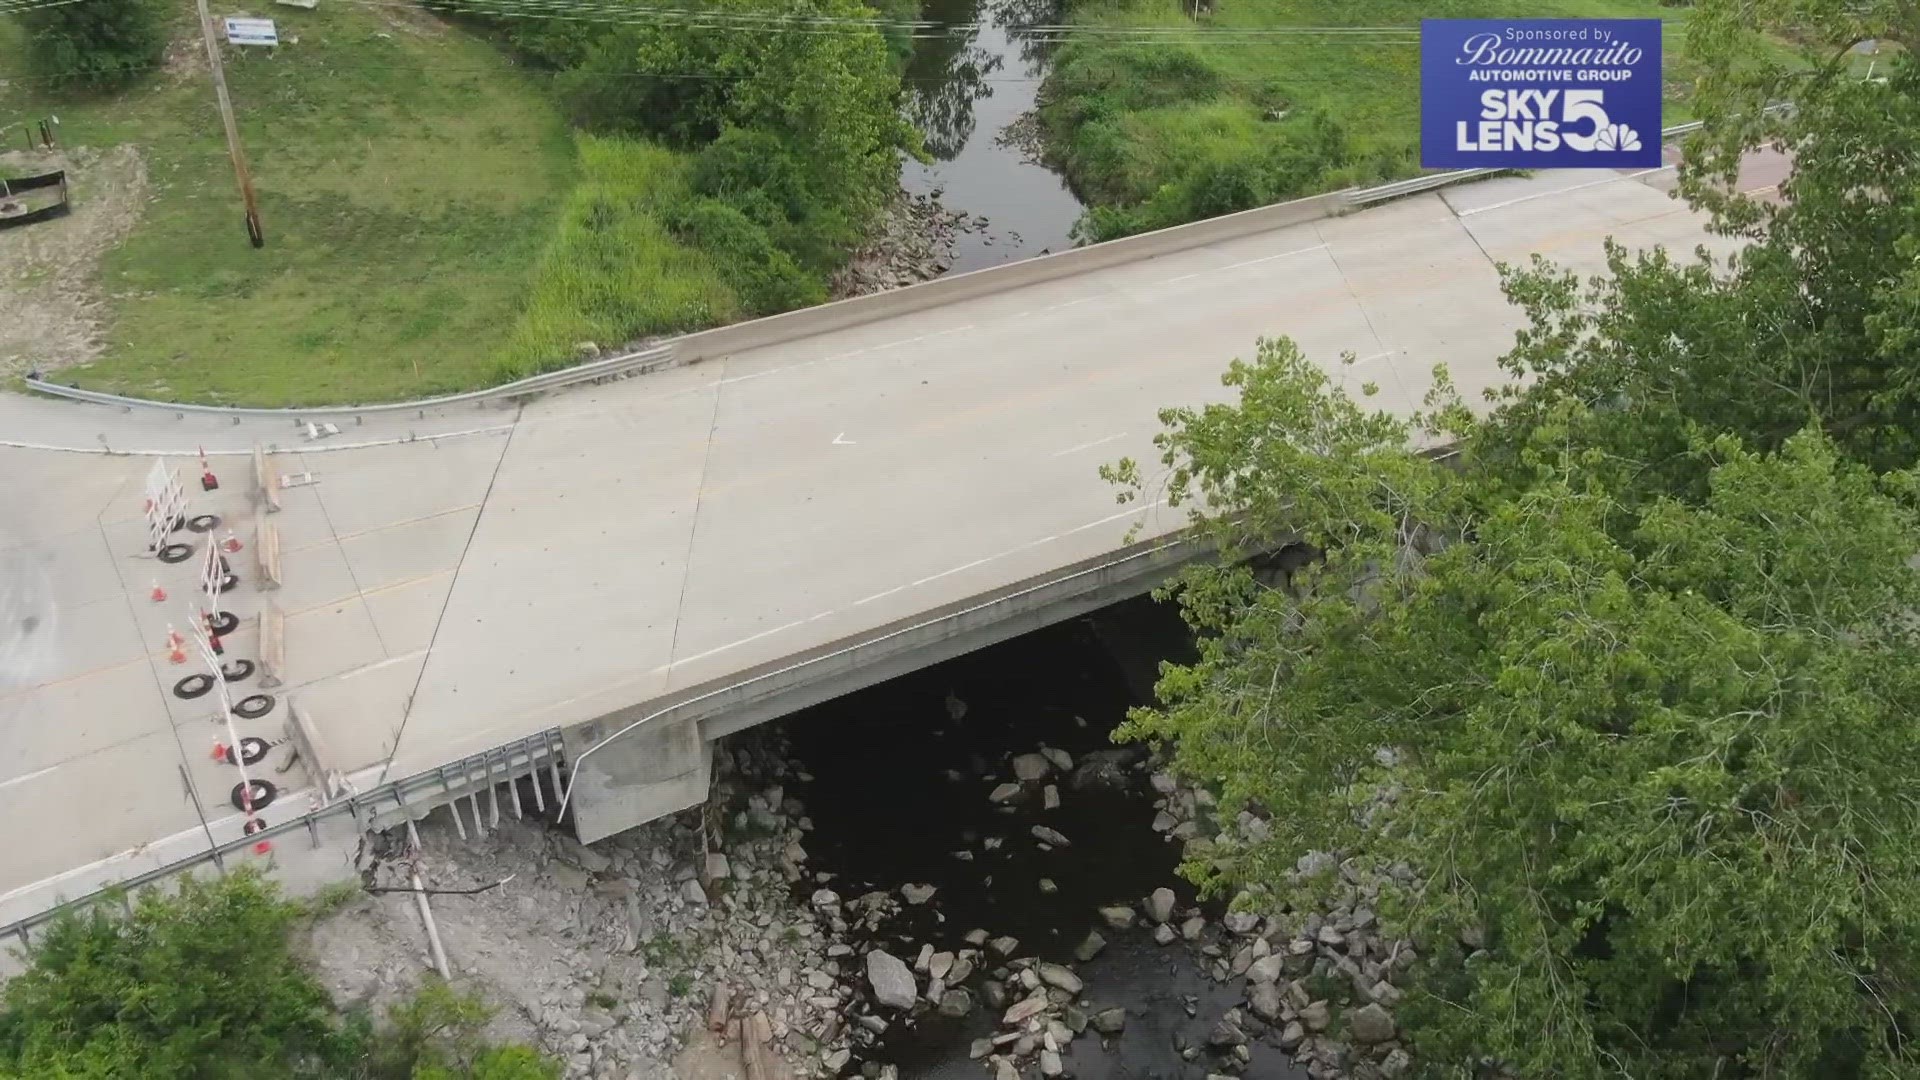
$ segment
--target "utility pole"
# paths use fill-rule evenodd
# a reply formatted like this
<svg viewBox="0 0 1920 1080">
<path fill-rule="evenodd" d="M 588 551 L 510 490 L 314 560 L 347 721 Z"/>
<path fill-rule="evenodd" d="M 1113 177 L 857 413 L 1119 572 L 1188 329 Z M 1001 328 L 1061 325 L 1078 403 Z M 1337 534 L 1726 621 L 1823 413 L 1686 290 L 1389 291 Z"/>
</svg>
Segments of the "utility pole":
<svg viewBox="0 0 1920 1080">
<path fill-rule="evenodd" d="M 207 0 L 197 0 L 198 12 L 231 160 L 245 208 L 246 225 L 250 241 L 255 248 L 264 247 L 264 238 L 251 179 L 225 80 L 220 50 Z"/>
</svg>

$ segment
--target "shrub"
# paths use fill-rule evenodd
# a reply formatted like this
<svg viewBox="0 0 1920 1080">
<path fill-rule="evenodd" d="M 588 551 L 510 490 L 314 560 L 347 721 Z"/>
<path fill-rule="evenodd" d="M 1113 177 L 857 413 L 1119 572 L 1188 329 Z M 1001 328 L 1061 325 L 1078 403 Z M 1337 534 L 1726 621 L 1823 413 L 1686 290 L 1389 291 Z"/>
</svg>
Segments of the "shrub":
<svg viewBox="0 0 1920 1080">
<path fill-rule="evenodd" d="M 765 228 L 728 203 L 702 197 L 674 210 L 667 220 L 677 238 L 713 256 L 721 274 L 751 314 L 768 314 L 821 303 L 825 298 L 825 290 L 819 279 L 803 270 L 788 253 L 777 246 Z"/>
<path fill-rule="evenodd" d="M 81 0 L 77 2 L 29 9 L 14 16 L 27 33 L 29 65 L 39 76 L 55 84 L 74 83 L 105 88 L 125 86 L 160 61 L 167 43 L 166 27 L 156 0 Z"/>
</svg>

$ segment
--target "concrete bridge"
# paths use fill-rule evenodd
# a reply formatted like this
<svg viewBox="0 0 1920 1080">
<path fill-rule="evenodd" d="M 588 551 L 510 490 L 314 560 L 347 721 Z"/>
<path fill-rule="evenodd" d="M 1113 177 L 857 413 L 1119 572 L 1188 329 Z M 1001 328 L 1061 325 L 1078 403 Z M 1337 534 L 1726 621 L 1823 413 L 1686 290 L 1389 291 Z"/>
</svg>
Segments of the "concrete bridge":
<svg viewBox="0 0 1920 1080">
<path fill-rule="evenodd" d="M 270 603 L 285 615 L 279 708 L 242 731 L 275 740 L 293 711 L 304 717 L 302 767 L 269 776 L 283 791 L 262 816 L 276 828 L 355 791 L 351 834 L 381 813 L 472 796 L 471 818 L 499 812 L 501 780 L 567 759 L 577 773 L 576 827 L 590 840 L 694 803 L 705 794 L 711 740 L 737 729 L 1150 588 L 1186 555 L 1169 539 L 1183 518 L 1162 506 L 1120 508 L 1094 468 L 1126 454 L 1150 460 L 1158 408 L 1219 398 L 1219 372 L 1263 335 L 1289 335 L 1333 370 L 1342 351 L 1359 357 L 1338 379 L 1377 382 L 1384 408 L 1416 408 L 1441 361 L 1470 398 L 1492 382 L 1519 319 L 1501 297 L 1495 264 L 1540 253 L 1583 272 L 1601 269 L 1601 240 L 1685 250 L 1707 241 L 1699 220 L 1665 192 L 1672 175 L 1593 172 L 1488 180 L 1345 215 L 1259 211 L 1200 246 L 1145 240 L 985 272 L 866 300 L 696 336 L 684 345 L 692 364 L 512 408 L 339 417 L 340 433 L 309 441 L 288 418 L 179 416 L 9 396 L 0 405 L 0 819 L 14 824 L 0 861 L 0 927 L 99 886 L 243 842 L 207 701 L 177 699 L 163 643 L 167 623 L 183 623 L 194 574 L 145 557 L 140 516 L 147 452 L 211 451 L 221 489 L 193 503 L 253 533 L 251 446 L 277 444 L 276 469 L 315 480 L 281 492 L 278 590 L 259 592 L 250 552 L 233 557 L 244 581 L 221 605 L 248 619 L 229 653 L 256 656 L 253 616 Z M 311 840 L 282 839 L 276 859 L 323 859 L 336 877 L 345 860 L 308 821 Z M 1777 182 L 1779 163 L 1760 163 L 1748 187 Z M 392 780 L 439 776 L 378 802 Z M 327 774 L 346 782 L 328 793 L 311 786 Z M 156 577 L 175 600 L 149 602 Z"/>
</svg>

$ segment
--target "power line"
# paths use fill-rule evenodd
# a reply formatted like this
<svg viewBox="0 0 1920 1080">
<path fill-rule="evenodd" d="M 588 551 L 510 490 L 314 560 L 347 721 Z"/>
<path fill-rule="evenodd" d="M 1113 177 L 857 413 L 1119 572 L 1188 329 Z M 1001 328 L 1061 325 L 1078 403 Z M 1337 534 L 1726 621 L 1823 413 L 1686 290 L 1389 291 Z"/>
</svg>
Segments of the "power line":
<svg viewBox="0 0 1920 1080">
<path fill-rule="evenodd" d="M 1185 26 L 1137 27 L 1066 24 L 1000 24 L 988 22 L 945 23 L 848 17 L 800 17 L 712 12 L 695 9 L 634 7 L 626 5 L 556 0 L 422 0 L 418 5 L 384 0 L 341 0 L 353 4 L 378 7 L 422 7 L 457 14 L 486 17 L 544 19 L 617 25 L 681 25 L 756 32 L 836 33 L 872 29 L 905 29 L 915 38 L 941 38 L 996 27 L 1022 39 L 1052 39 L 1069 37 L 1204 43 L 1250 41 L 1320 44 L 1418 44 L 1418 27 L 1336 27 L 1318 26 L 1203 29 Z"/>
<path fill-rule="evenodd" d="M 702 71 L 587 70 L 583 69 L 553 70 L 507 64 L 506 69 L 528 78 L 613 79 L 652 79 L 666 81 L 748 81 L 762 77 L 754 74 L 736 74 Z M 1290 74 L 1282 76 L 1238 78 L 1222 77 L 1215 85 L 1227 87 L 1260 86 L 1276 83 L 1287 86 L 1352 85 L 1351 76 Z M 409 65 L 328 61 L 327 71 L 382 71 L 400 69 L 414 70 Z M 1029 76 L 981 76 L 965 80 L 970 83 L 1003 84 L 1039 84 L 1047 81 L 1047 75 Z M 12 75 L 0 71 L 0 80 L 24 82 L 56 80 L 81 71 L 75 70 Z M 499 74 L 503 68 L 490 65 L 436 65 L 432 69 L 437 72 L 480 74 Z M 937 76 L 917 77 L 903 74 L 898 81 L 910 85 L 943 85 L 955 82 L 955 78 Z M 1082 61 L 1078 68 L 1110 66 L 1114 74 L 1133 75 L 1138 73 L 1120 64 L 1109 61 Z M 155 70 L 165 65 L 155 62 L 128 70 Z"/>
</svg>

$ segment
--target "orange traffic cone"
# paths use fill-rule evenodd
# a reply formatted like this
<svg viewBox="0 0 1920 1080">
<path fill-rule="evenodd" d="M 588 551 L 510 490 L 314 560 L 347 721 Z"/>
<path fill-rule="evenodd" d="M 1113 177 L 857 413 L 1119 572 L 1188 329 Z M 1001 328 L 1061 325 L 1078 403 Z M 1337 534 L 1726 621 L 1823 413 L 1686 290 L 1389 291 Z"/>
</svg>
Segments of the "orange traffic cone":
<svg viewBox="0 0 1920 1080">
<path fill-rule="evenodd" d="M 167 593 L 155 578 L 153 582 L 150 597 L 151 601 L 157 603 L 164 602 L 167 598 Z"/>
<path fill-rule="evenodd" d="M 200 461 L 202 468 L 202 475 L 201 480 L 203 491 L 209 491 L 217 490 L 219 485 L 216 477 L 209 466 L 203 446 L 200 450 Z"/>
<path fill-rule="evenodd" d="M 214 761 L 223 760 L 227 755 L 228 750 L 224 743 L 217 741 L 214 742 L 211 756 Z"/>
<path fill-rule="evenodd" d="M 186 652 L 178 642 L 170 642 L 168 656 L 169 662 L 175 665 L 184 664 L 187 660 Z"/>
<path fill-rule="evenodd" d="M 253 852 L 258 856 L 265 856 L 271 851 L 272 847 L 271 842 L 263 840 L 253 844 Z"/>
<path fill-rule="evenodd" d="M 226 537 L 222 544 L 222 549 L 228 553 L 237 553 L 242 549 L 242 545 L 230 528 L 226 533 Z"/>
</svg>

